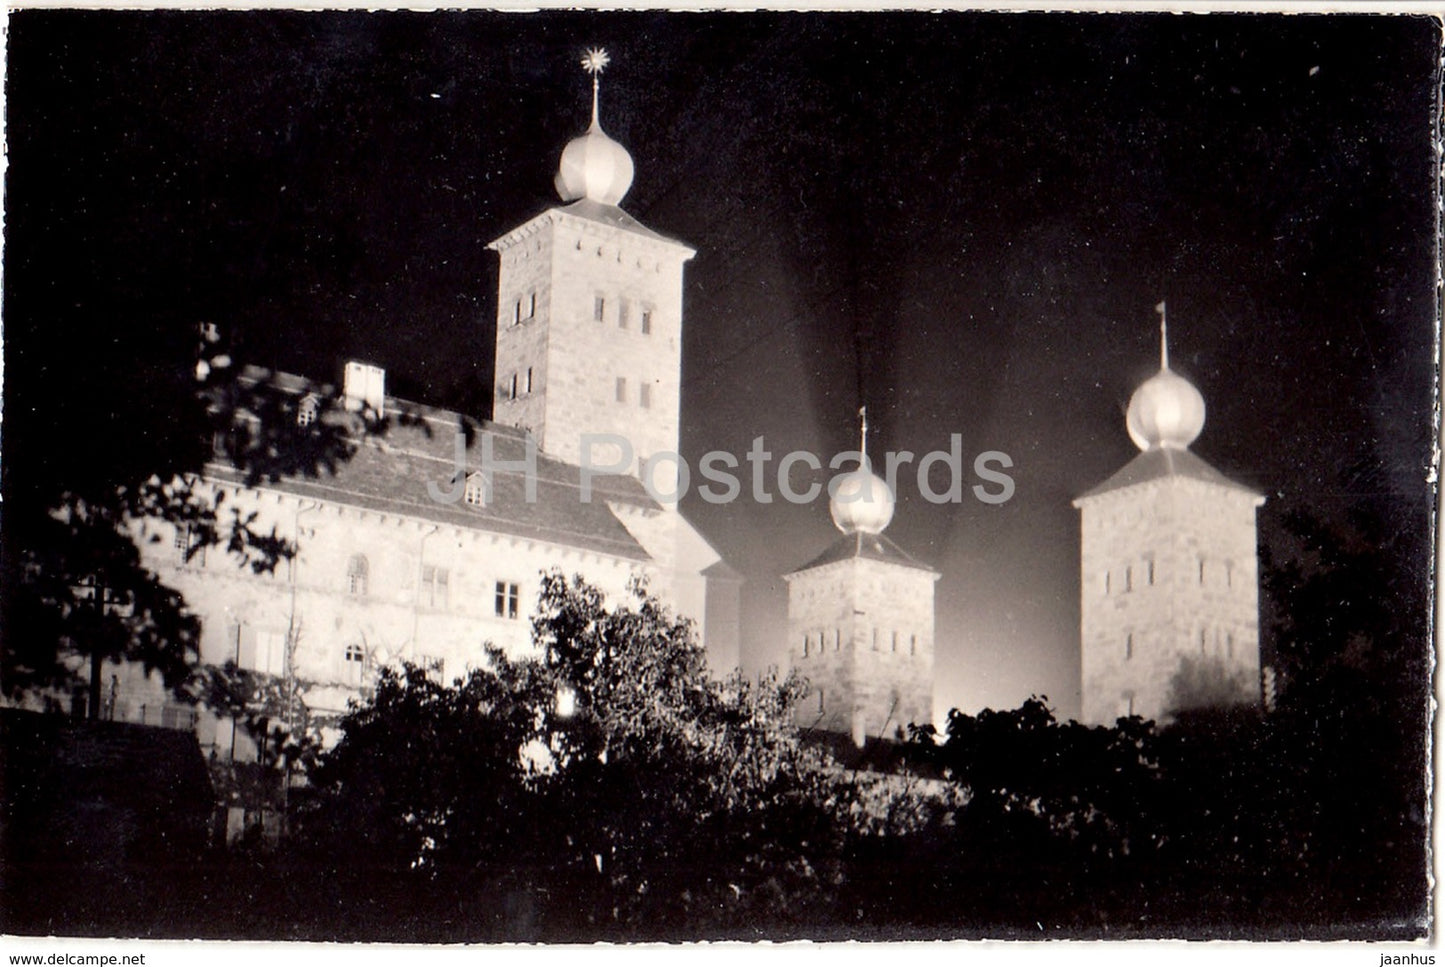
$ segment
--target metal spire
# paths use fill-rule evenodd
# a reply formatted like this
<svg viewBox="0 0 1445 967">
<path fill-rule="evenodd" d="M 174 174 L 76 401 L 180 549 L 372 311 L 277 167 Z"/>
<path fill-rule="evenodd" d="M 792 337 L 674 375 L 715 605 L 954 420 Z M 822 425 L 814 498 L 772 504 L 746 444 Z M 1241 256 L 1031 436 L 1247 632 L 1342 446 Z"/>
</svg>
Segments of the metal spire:
<svg viewBox="0 0 1445 967">
<path fill-rule="evenodd" d="M 600 74 L 610 62 L 610 58 L 604 48 L 589 48 L 581 60 L 584 69 L 592 75 L 592 116 L 591 123 L 594 128 L 599 127 L 599 80 Z"/>
<path fill-rule="evenodd" d="M 866 405 L 862 405 L 859 410 L 860 422 L 860 454 L 862 458 L 860 469 L 868 469 L 868 461 L 866 449 L 868 428 L 866 409 Z"/>
<path fill-rule="evenodd" d="M 1161 350 L 1161 370 L 1169 370 L 1167 334 L 1167 310 L 1165 301 L 1161 301 L 1155 308 L 1161 317 L 1160 328 Z"/>
</svg>

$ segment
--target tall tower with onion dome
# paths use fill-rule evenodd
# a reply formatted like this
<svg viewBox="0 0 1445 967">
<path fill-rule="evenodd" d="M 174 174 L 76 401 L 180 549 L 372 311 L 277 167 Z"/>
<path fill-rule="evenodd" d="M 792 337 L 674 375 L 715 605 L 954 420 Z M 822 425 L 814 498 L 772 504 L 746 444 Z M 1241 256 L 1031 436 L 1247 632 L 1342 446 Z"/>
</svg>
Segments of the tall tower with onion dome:
<svg viewBox="0 0 1445 967">
<path fill-rule="evenodd" d="M 1117 473 L 1073 502 L 1081 512 L 1081 722 L 1107 725 L 1124 715 L 1167 721 L 1180 711 L 1257 704 L 1261 697 L 1256 512 L 1264 496 L 1224 476 L 1188 449 L 1205 423 L 1205 405 L 1199 390 L 1169 367 L 1166 305 L 1161 302 L 1161 369 L 1136 389 L 1128 405 L 1126 429 L 1141 453 Z"/>
<path fill-rule="evenodd" d="M 833 481 L 830 511 L 842 537 L 805 566 L 785 576 L 789 593 L 788 619 L 790 663 L 810 682 L 810 692 L 794 713 L 798 726 L 846 734 L 861 748 L 867 738 L 899 738 L 909 725 L 933 723 L 934 585 L 940 575 L 905 552 L 883 534 L 894 514 L 895 498 L 886 482 L 871 472 L 867 454 L 866 408 L 861 411 L 860 468 Z"/>
<path fill-rule="evenodd" d="M 625 462 L 635 476 L 653 454 L 677 454 L 679 434 L 683 265 L 696 254 L 692 248 L 652 231 L 619 207 L 633 180 L 634 167 L 628 151 L 604 132 L 599 119 L 599 78 L 610 59 L 604 50 L 592 49 L 581 60 L 592 79 L 591 125 L 564 147 L 553 183 L 562 203 L 535 216 L 489 244 L 500 255 L 494 419 L 533 433 L 542 451 L 572 463 L 611 467 Z M 674 490 L 675 460 L 657 461 L 656 490 L 667 495 Z M 601 439 L 626 440 L 625 447 Z"/>
<path fill-rule="evenodd" d="M 601 493 L 577 494 L 579 502 L 604 503 L 620 525 L 615 536 L 622 545 L 636 541 L 647 554 L 652 589 L 697 625 L 715 672 L 728 674 L 739 662 L 738 580 L 717 552 L 677 509 L 684 264 L 694 256 L 694 249 L 650 229 L 619 207 L 633 181 L 634 167 L 628 151 L 603 131 L 599 113 L 600 77 L 610 60 L 603 49 L 590 49 L 580 62 L 592 81 L 590 126 L 563 148 L 553 182 L 561 200 L 489 244 L 499 255 L 494 421 L 530 432 L 545 455 L 604 474 L 632 475 L 653 486 L 647 500 L 599 483 Z"/>
</svg>

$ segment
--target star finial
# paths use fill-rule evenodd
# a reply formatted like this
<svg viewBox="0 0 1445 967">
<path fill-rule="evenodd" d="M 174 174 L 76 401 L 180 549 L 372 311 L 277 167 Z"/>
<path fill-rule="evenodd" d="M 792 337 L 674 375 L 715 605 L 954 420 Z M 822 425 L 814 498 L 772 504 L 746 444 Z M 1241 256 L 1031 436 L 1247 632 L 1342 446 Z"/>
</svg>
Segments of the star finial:
<svg viewBox="0 0 1445 967">
<path fill-rule="evenodd" d="M 585 70 L 595 76 L 601 73 L 610 62 L 610 57 L 604 48 L 589 48 L 581 60 L 581 64 Z"/>
<path fill-rule="evenodd" d="M 581 60 L 581 65 L 592 77 L 593 96 L 592 105 L 592 127 L 600 130 L 600 125 L 598 117 L 599 81 L 599 75 L 610 62 L 610 58 L 605 49 L 600 47 L 594 47 L 587 50 Z"/>
</svg>

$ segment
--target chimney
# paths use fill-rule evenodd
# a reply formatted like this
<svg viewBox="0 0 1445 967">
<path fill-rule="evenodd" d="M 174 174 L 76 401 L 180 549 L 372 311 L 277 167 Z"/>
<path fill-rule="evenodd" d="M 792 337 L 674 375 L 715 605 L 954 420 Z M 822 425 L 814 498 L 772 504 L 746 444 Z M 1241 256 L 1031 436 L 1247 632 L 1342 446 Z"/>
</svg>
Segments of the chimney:
<svg viewBox="0 0 1445 967">
<path fill-rule="evenodd" d="M 384 415 L 385 381 L 385 370 L 381 367 L 358 361 L 346 361 L 344 369 L 343 390 L 344 403 L 347 409 L 354 412 L 369 408 L 378 419 Z"/>
</svg>

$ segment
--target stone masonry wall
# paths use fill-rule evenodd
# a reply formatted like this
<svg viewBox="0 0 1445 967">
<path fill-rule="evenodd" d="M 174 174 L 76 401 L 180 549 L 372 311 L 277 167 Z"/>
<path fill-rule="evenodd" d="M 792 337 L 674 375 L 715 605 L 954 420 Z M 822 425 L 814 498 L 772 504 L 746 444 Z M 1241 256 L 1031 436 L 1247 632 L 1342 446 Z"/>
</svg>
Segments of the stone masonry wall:
<svg viewBox="0 0 1445 967">
<path fill-rule="evenodd" d="M 892 737 L 909 724 L 933 722 L 932 693 L 934 641 L 933 601 L 935 573 L 870 559 L 854 558 L 789 575 L 789 654 L 793 667 L 809 679 L 811 692 L 796 714 L 798 725 L 849 734 Z"/>
<path fill-rule="evenodd" d="M 499 419 L 533 428 L 545 453 L 580 465 L 583 434 L 613 433 L 629 440 L 632 450 L 629 472 L 640 476 L 641 462 L 654 453 L 676 454 L 678 446 L 681 361 L 682 269 L 689 252 L 680 246 L 555 210 L 533 221 L 515 242 L 501 249 L 498 367 L 499 390 L 510 388 L 509 374 L 532 365 L 543 378 L 528 401 L 498 401 Z M 506 327 L 514 316 L 515 293 L 528 293 L 538 291 L 537 323 Z M 660 493 L 670 493 L 675 487 L 675 468 L 671 462 L 659 464 L 656 481 Z M 624 455 L 600 446 L 591 452 L 592 465 L 612 464 Z"/>
<path fill-rule="evenodd" d="M 1110 725 L 1118 716 L 1132 714 L 1159 719 L 1190 705 L 1258 701 L 1259 670 L 1258 575 L 1255 511 L 1261 498 L 1239 490 L 1186 478 L 1165 478 L 1081 500 L 1081 721 Z"/>
</svg>

